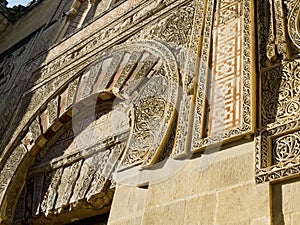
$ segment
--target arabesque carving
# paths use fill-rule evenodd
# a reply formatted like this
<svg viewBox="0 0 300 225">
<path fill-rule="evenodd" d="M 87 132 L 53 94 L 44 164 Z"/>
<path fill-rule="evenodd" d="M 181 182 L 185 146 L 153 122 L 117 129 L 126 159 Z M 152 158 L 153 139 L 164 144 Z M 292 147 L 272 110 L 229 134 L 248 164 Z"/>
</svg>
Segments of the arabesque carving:
<svg viewBox="0 0 300 225">
<path fill-rule="evenodd" d="M 175 44 L 176 46 L 180 45 L 184 45 L 187 47 L 189 44 L 190 37 L 193 31 L 193 24 L 192 22 L 194 18 L 195 14 L 195 4 L 192 2 L 186 6 L 180 8 L 178 11 L 174 12 L 166 18 L 160 21 L 158 24 L 152 25 L 148 32 L 143 36 L 148 39 L 150 37 L 156 39 L 163 40 L 169 43 Z"/>
<path fill-rule="evenodd" d="M 117 17 L 107 22 L 103 28 L 102 25 L 91 33 L 85 33 L 84 37 L 80 38 L 80 42 L 68 48 L 64 42 L 54 49 L 58 50 L 57 57 L 53 58 L 51 50 L 48 54 L 47 61 L 37 70 L 35 65 L 42 65 L 45 55 L 31 60 L 26 66 L 24 73 L 29 74 L 31 78 L 30 82 L 35 83 L 34 87 L 30 88 L 24 95 L 23 100 L 24 103 L 15 114 L 16 118 L 19 118 L 18 123 L 11 126 L 7 131 L 9 133 L 15 130 L 21 131 L 30 118 L 33 116 L 33 112 L 42 105 L 45 105 L 47 100 L 53 95 L 57 87 L 63 87 L 69 81 L 75 79 L 82 70 L 87 66 L 93 63 L 96 59 L 101 57 L 107 49 L 111 48 L 116 43 L 133 35 L 138 32 L 152 21 L 159 17 L 166 16 L 170 13 L 177 10 L 177 8 L 187 4 L 191 1 L 182 0 L 178 1 L 158 1 L 136 2 L 137 5 L 133 11 L 127 12 L 121 17 Z M 195 16 L 191 23 L 194 23 L 190 44 L 193 53 L 197 52 L 197 42 L 199 38 L 199 32 L 197 32 L 199 25 L 199 19 L 201 22 L 201 16 Z M 17 140 L 19 136 L 19 132 L 13 134 L 10 140 L 4 139 L 1 147 L 5 148 L 4 155 L 8 153 L 14 144 L 12 140 Z M 191 79 L 193 75 L 184 79 L 189 86 L 193 88 L 193 83 Z M 198 1 L 194 1 L 197 8 L 198 15 L 201 15 L 201 6 Z M 195 65 L 193 60 L 187 60 L 189 63 L 189 72 Z M 26 112 L 25 116 L 18 117 L 19 114 L 22 114 Z M 147 8 L 147 10 L 141 11 L 140 8 Z M 97 23 L 103 19 L 100 19 L 92 23 Z M 25 108 L 29 103 L 29 109 Z M 62 48 L 66 50 L 61 52 Z M 151 14 L 147 13 L 151 10 Z M 130 18 L 134 18 L 132 22 Z M 89 30 L 89 25 L 86 29 Z"/>
<path fill-rule="evenodd" d="M 25 73 L 31 74 L 31 82 L 35 84 L 24 93 L 23 99 L 26 104 L 21 105 L 20 110 L 26 112 L 12 137 L 13 142 L 5 144 L 6 148 L 2 156 L 8 158 L 16 143 L 20 143 L 33 157 L 37 154 L 43 165 L 34 167 L 37 173 L 35 178 L 34 171 L 30 173 L 34 178 L 28 182 L 27 199 L 27 215 L 34 215 L 58 213 L 65 208 L 79 207 L 97 199 L 93 197 L 106 188 L 113 180 L 102 175 L 117 169 L 119 165 L 121 169 L 135 165 L 149 166 L 156 162 L 161 155 L 172 129 L 176 137 L 177 154 L 181 154 L 185 148 L 186 140 L 185 135 L 188 129 L 189 111 L 191 107 L 194 82 L 193 78 L 197 55 L 198 42 L 200 35 L 199 31 L 202 24 L 204 6 L 202 1 L 181 1 L 137 1 L 134 9 L 107 21 L 104 26 L 86 35 L 76 44 L 69 48 L 62 41 L 57 57 L 53 58 L 53 53 L 49 51 L 46 61 L 42 64 L 44 58 L 38 56 L 27 63 Z M 97 158 L 97 148 L 86 148 L 84 152 L 89 155 L 83 155 L 81 151 L 69 152 L 68 156 L 64 155 L 59 159 L 60 153 L 48 149 L 57 143 L 53 137 L 81 112 L 85 108 L 103 104 L 108 101 L 113 101 L 115 105 L 121 108 L 129 121 L 129 126 L 124 126 L 123 122 L 115 125 L 130 130 L 131 137 L 145 137 L 141 145 L 148 145 L 143 154 L 131 154 L 142 150 L 136 147 L 142 141 L 135 138 L 128 139 L 128 133 L 104 137 L 103 145 L 107 150 Z M 133 43 L 126 41 L 121 45 L 113 47 L 116 42 L 120 42 L 137 33 L 158 18 L 165 18 L 164 27 L 154 32 L 156 41 L 137 41 Z M 177 115 L 177 107 L 186 119 L 179 121 L 183 133 L 176 132 L 173 123 Z M 167 37 L 164 31 L 170 29 L 177 30 L 180 34 L 180 38 L 171 35 Z M 4 177 L 0 181 L 6 189 L 11 183 L 11 178 Z M 180 93 L 183 89 L 185 100 L 184 104 L 179 104 Z M 61 177 L 67 177 L 73 175 L 68 184 L 61 181 Z M 113 164 L 112 155 L 116 158 L 121 159 L 123 163 Z M 68 145 L 72 145 L 70 138 L 59 147 L 64 148 Z M 14 180 L 18 174 L 18 169 L 14 168 L 11 173 Z M 67 194 L 63 196 L 58 196 L 58 190 L 64 190 Z M 181 48 L 173 48 L 172 42 L 181 45 Z M 33 190 L 43 187 L 41 195 Z M 101 168 L 98 172 L 94 174 L 94 167 Z M 56 159 L 51 163 L 47 162 L 48 158 Z M 42 176 L 42 172 L 46 167 L 48 172 Z M 112 146 L 122 146 L 114 151 Z M 87 199 L 87 202 L 80 203 L 80 199 Z M 182 73 L 182 79 L 179 73 L 178 64 Z M 34 65 L 42 65 L 38 70 Z M 53 155 L 47 155 L 46 151 L 50 151 Z M 40 218 L 35 221 L 39 222 L 45 221 Z M 164 41 L 163 35 L 171 44 Z M 184 28 L 181 34 L 178 28 Z M 168 149 L 168 156 L 173 149 Z M 174 21 L 177 16 L 182 19 Z M 4 191 L 0 197 L 2 202 Z M 80 178 L 77 183 L 75 177 Z M 79 30 L 77 37 L 81 35 Z M 160 120 L 160 124 L 154 123 Z M 54 50 L 59 48 L 54 46 Z"/>
<path fill-rule="evenodd" d="M 96 62 L 84 71 L 79 77 L 72 81 L 57 94 L 53 96 L 29 125 L 29 129 L 22 141 L 25 150 L 39 155 L 37 157 L 38 162 L 29 174 L 28 191 L 25 191 L 26 199 L 31 199 L 27 204 L 31 210 L 28 215 L 39 219 L 42 214 L 50 216 L 68 208 L 76 207 L 81 200 L 91 208 L 95 209 L 92 202 L 97 201 L 95 196 L 100 194 L 107 183 L 113 183 L 112 173 L 119 168 L 141 164 L 148 166 L 156 162 L 167 139 L 176 113 L 176 106 L 178 99 L 178 88 L 181 81 L 177 67 L 175 57 L 168 47 L 158 41 L 140 41 L 117 46 L 105 54 Z M 102 114 L 92 114 L 99 103 Z M 6 188 L 10 181 L 3 177 L 3 188 Z M 68 130 L 64 129 L 72 120 L 72 128 Z M 16 173 L 17 168 L 13 168 L 11 174 Z M 85 115 L 92 115 L 84 120 Z M 94 127 L 89 128 L 91 121 Z M 56 139 L 54 135 L 63 139 Z M 107 103 L 107 107 L 102 106 Z"/>
<path fill-rule="evenodd" d="M 290 160 L 299 156 L 300 146 L 300 140 L 299 133 L 293 133 L 295 134 L 291 134 L 280 137 L 273 140 L 272 147 L 274 152 L 273 153 L 274 156 L 273 163 L 277 163 L 284 162 Z"/>
<path fill-rule="evenodd" d="M 269 2 L 260 2 L 257 9 L 259 18 L 268 18 L 263 20 L 258 19 L 259 35 L 259 43 L 258 47 L 260 59 L 260 128 L 257 133 L 256 138 L 256 182 L 258 183 L 276 180 L 292 176 L 299 174 L 300 163 L 299 162 L 299 134 L 300 102 L 299 98 L 300 94 L 300 72 L 299 49 L 299 0 L 287 1 L 274 0 Z M 265 41 L 268 40 L 267 45 L 264 46 Z"/>
</svg>

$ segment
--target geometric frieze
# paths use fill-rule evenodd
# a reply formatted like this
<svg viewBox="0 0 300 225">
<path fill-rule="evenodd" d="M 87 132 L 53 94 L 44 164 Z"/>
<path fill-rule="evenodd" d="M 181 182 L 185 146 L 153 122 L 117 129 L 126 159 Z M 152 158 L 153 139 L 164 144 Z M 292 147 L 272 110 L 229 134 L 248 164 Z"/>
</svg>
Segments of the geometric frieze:
<svg viewBox="0 0 300 225">
<path fill-rule="evenodd" d="M 264 17 L 264 20 L 259 19 L 258 24 L 259 32 L 258 45 L 260 65 L 259 69 L 260 75 L 260 95 L 259 99 L 260 103 L 260 127 L 256 136 L 256 182 L 258 183 L 277 180 L 296 176 L 300 174 L 300 161 L 299 154 L 300 148 L 299 141 L 300 95 L 300 80 L 299 39 L 300 35 L 299 30 L 300 9 L 298 0 L 284 2 L 277 0 L 273 0 L 270 5 L 259 3 L 257 11 L 259 18 Z"/>
<path fill-rule="evenodd" d="M 251 11 L 253 7 L 251 0 L 235 1 L 220 0 L 216 1 L 209 1 L 206 10 L 205 24 L 203 30 L 203 40 L 200 47 L 199 70 L 197 75 L 198 85 L 196 96 L 194 126 L 192 141 L 192 151 L 199 151 L 209 145 L 247 136 L 253 132 L 255 124 L 255 111 L 254 107 L 255 103 L 254 99 L 255 95 L 255 71 L 252 67 L 254 64 L 254 37 L 252 36 L 253 28 L 251 24 L 254 20 Z"/>
<path fill-rule="evenodd" d="M 242 104 L 243 100 L 242 91 L 242 79 L 242 68 L 243 64 L 242 57 L 242 25 L 243 21 L 242 12 L 242 3 L 238 1 L 224 1 L 220 0 L 215 11 L 215 18 L 213 24 L 212 39 L 212 55 L 211 76 L 210 84 L 208 87 L 210 90 L 208 98 L 208 108 L 211 110 L 208 112 L 207 131 L 207 135 L 209 136 L 223 132 L 226 130 L 234 129 L 241 126 L 242 114 Z"/>
</svg>

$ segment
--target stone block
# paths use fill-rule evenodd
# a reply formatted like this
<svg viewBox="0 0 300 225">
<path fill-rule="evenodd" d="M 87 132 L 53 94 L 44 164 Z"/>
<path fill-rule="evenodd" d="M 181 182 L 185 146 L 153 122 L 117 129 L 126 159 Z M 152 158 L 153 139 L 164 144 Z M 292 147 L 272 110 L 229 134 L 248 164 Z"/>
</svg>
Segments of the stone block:
<svg viewBox="0 0 300 225">
<path fill-rule="evenodd" d="M 141 225 L 142 223 L 142 217 L 135 217 L 128 219 L 123 219 L 115 220 L 112 222 L 107 223 L 110 225 Z"/>
<path fill-rule="evenodd" d="M 184 223 L 185 209 L 185 201 L 181 201 L 174 203 L 151 208 L 147 208 L 144 215 L 142 223 L 144 225 L 182 225 L 186 223 Z"/>
<path fill-rule="evenodd" d="M 216 198 L 215 194 L 212 194 L 210 195 L 201 196 L 189 199 L 186 200 L 184 225 L 185 224 L 192 225 L 196 224 L 201 225 L 210 225 L 214 224 L 215 213 L 216 207 Z"/>
<path fill-rule="evenodd" d="M 300 181 L 294 181 L 296 182 L 289 183 L 282 185 L 282 210 L 283 214 L 285 214 L 296 211 L 300 211 L 300 203 L 299 205 L 300 199 L 300 194 L 299 196 L 300 190 Z"/>
<path fill-rule="evenodd" d="M 132 219 L 133 218 L 138 217 L 143 215 L 145 209 L 145 205 L 147 197 L 147 194 L 148 190 L 132 186 L 120 185 L 121 186 L 117 186 L 112 204 L 112 206 L 109 218 L 109 223 L 112 224 L 119 224 L 120 220 L 124 222 Z"/>
<path fill-rule="evenodd" d="M 271 225 L 271 221 L 270 216 L 265 216 L 261 217 L 252 219 L 250 225 Z"/>
<path fill-rule="evenodd" d="M 204 154 L 200 159 L 200 170 L 202 174 L 202 180 L 200 192 L 215 191 L 221 189 L 232 187 L 232 186 L 250 183 L 254 183 L 254 152 L 253 154 L 254 146 L 254 142 L 250 142 L 241 145 L 230 148 L 214 153 L 209 157 Z M 206 159 L 209 162 L 205 162 Z"/>
<path fill-rule="evenodd" d="M 147 207 L 152 207 L 160 205 L 165 203 L 169 203 L 175 200 L 176 195 L 175 193 L 179 188 L 175 182 L 173 184 L 173 180 L 171 177 L 171 179 L 161 182 L 154 184 L 149 187 L 149 190 L 147 202 Z"/>
<path fill-rule="evenodd" d="M 270 212 L 269 184 L 257 185 L 253 184 L 241 186 L 233 187 L 228 189 L 217 193 L 216 224 L 220 225 L 237 224 L 242 224 L 246 221 L 248 221 L 248 225 L 252 219 L 258 217 L 269 216 Z"/>
<path fill-rule="evenodd" d="M 292 225 L 299 224 L 300 218 L 300 212 L 294 212 L 296 213 L 292 213 L 290 217 L 291 219 L 291 221 L 290 225 Z M 288 223 L 285 224 L 288 225 Z"/>
<path fill-rule="evenodd" d="M 254 184 L 254 155 L 253 151 L 254 147 L 254 143 L 250 142 L 221 151 L 206 155 L 206 153 L 200 157 L 195 159 L 187 160 L 185 165 L 183 164 L 181 169 L 176 172 L 172 171 L 169 172 L 169 178 L 153 185 L 150 185 L 147 206 L 150 207 L 156 206 L 165 203 L 172 202 L 179 199 L 184 199 L 188 197 L 213 193 L 233 186 L 250 184 Z"/>
</svg>

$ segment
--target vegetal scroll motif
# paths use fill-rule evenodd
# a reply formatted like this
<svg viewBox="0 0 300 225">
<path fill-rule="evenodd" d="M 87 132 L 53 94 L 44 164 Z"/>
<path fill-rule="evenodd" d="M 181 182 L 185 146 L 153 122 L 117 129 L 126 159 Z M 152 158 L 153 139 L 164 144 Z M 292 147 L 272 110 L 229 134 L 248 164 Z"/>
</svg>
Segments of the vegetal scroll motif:
<svg viewBox="0 0 300 225">
<path fill-rule="evenodd" d="M 299 174 L 299 131 L 300 105 L 300 76 L 299 43 L 300 38 L 299 27 L 299 13 L 300 11 L 299 0 L 287 1 L 274 0 L 267 2 L 259 2 L 257 11 L 259 18 L 258 22 L 259 32 L 259 47 L 260 63 L 259 67 L 260 73 L 260 128 L 257 133 L 256 142 L 256 179 L 257 183 L 275 180 Z"/>
<path fill-rule="evenodd" d="M 295 158 L 295 157 L 299 156 L 300 152 L 300 139 L 299 132 L 296 132 L 298 133 L 286 135 L 275 139 L 274 141 L 273 139 L 273 145 L 272 145 L 274 152 L 273 151 L 274 159 L 274 163 L 284 162 Z"/>
</svg>

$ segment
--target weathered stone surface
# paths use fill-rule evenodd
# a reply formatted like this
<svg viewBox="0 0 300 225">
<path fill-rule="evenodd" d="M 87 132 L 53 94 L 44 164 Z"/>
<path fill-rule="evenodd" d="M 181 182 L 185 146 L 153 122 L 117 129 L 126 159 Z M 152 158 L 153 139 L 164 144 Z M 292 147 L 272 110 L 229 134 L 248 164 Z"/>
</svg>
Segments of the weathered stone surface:
<svg viewBox="0 0 300 225">
<path fill-rule="evenodd" d="M 185 208 L 185 213 L 184 224 L 194 225 L 199 224 L 199 225 L 204 224 L 210 225 L 211 224 L 215 224 L 215 215 L 217 208 L 217 203 L 216 194 L 212 194 L 204 195 L 186 199 Z"/>
<path fill-rule="evenodd" d="M 118 221 L 109 222 L 110 225 L 141 225 L 142 223 L 142 217 L 138 217 L 134 215 L 129 219 L 125 219 L 123 220 L 121 219 Z"/>
<path fill-rule="evenodd" d="M 300 212 L 298 201 L 299 203 L 299 194 L 300 182 L 298 178 L 297 178 L 290 181 L 286 181 L 282 183 L 277 183 L 272 186 L 273 208 L 272 206 L 273 214 L 273 220 L 275 225 L 283 224 L 287 224 L 291 225 L 297 223 L 296 221 L 299 220 L 299 210 Z"/>
<path fill-rule="evenodd" d="M 180 224 L 219 225 L 298 224 L 300 208 L 299 203 L 300 184 L 298 179 L 288 179 L 300 175 L 300 121 L 299 30 L 300 0 L 281 1 L 223 0 L 212 1 L 186 0 L 136 0 L 114 1 L 84 0 L 36 1 L 29 6 L 17 22 L 12 20 L 5 0 L 0 0 L 0 116 L 0 223 L 65 224 L 101 214 L 112 225 L 135 224 Z M 135 177 L 120 179 L 115 175 L 130 174 L 131 170 L 137 173 Z M 251 136 L 257 130 L 256 141 Z"/>
<path fill-rule="evenodd" d="M 252 184 L 234 187 L 228 189 L 217 193 L 217 197 L 216 222 L 218 224 L 246 224 L 250 222 L 254 217 L 260 217 L 269 215 L 270 211 L 269 186 L 268 184 L 261 185 L 257 186 L 253 183 Z"/>
<path fill-rule="evenodd" d="M 160 205 L 162 206 L 156 207 L 148 208 L 145 212 L 142 223 L 144 225 L 159 225 L 163 224 L 170 225 L 179 225 L 184 224 L 184 215 L 185 217 L 184 211 L 186 202 L 182 201 L 179 201 L 175 203 Z"/>
<path fill-rule="evenodd" d="M 265 217 L 261 217 L 252 219 L 250 225 L 263 225 L 261 224 L 267 225 L 271 225 L 271 220 L 269 216 L 263 216 Z"/>
<path fill-rule="evenodd" d="M 300 181 L 296 181 L 298 182 L 289 183 L 282 185 L 282 210 L 283 214 L 288 214 L 296 211 L 300 211 L 300 205 L 298 204 L 300 200 L 299 192 L 300 190 Z"/>
<path fill-rule="evenodd" d="M 171 202 L 177 199 L 183 199 L 192 196 L 201 195 L 201 193 L 214 193 L 219 190 L 237 185 L 242 185 L 255 182 L 253 178 L 254 174 L 253 168 L 254 166 L 253 151 L 254 143 L 250 142 L 240 145 L 242 146 L 237 146 L 221 151 L 217 151 L 213 153 L 205 153 L 199 158 L 191 160 L 187 160 L 182 166 L 182 169 L 176 173 L 172 173 L 172 171 L 167 171 L 170 173 L 170 177 L 164 181 L 154 184 L 149 187 L 149 196 L 147 204 L 150 206 L 154 206 L 162 204 L 165 202 Z"/>
<path fill-rule="evenodd" d="M 140 224 L 143 216 L 145 212 L 145 206 L 147 198 L 148 190 L 132 186 L 122 185 L 116 187 L 116 189 L 109 219 L 109 224 L 129 224 L 133 221 L 133 224 Z"/>
<path fill-rule="evenodd" d="M 269 213 L 270 211 L 269 186 L 268 184 L 256 186 L 253 178 L 254 174 L 253 167 L 254 163 L 253 154 L 253 141 L 242 145 L 244 147 L 235 146 L 222 151 L 216 152 L 214 157 L 204 156 L 199 159 L 189 160 L 185 166 L 181 171 L 165 180 L 149 186 L 147 193 L 147 200 L 144 206 L 145 213 L 143 219 L 143 224 L 161 224 L 162 220 L 164 224 L 235 224 L 258 224 L 263 221 L 270 221 Z M 130 205 L 127 203 L 121 203 L 122 191 L 124 199 L 132 199 L 129 196 L 132 190 L 138 190 L 133 187 L 126 192 L 116 189 L 116 195 L 121 208 Z M 117 208 L 113 206 L 112 211 L 111 218 L 117 218 L 121 211 L 113 211 Z M 168 218 L 169 215 L 173 215 L 176 211 L 176 220 Z M 165 212 L 168 219 L 160 217 Z M 201 163 L 201 159 L 205 159 L 207 164 Z M 238 167 L 242 172 L 236 173 Z M 160 218 L 158 223 L 155 218 Z"/>
</svg>

